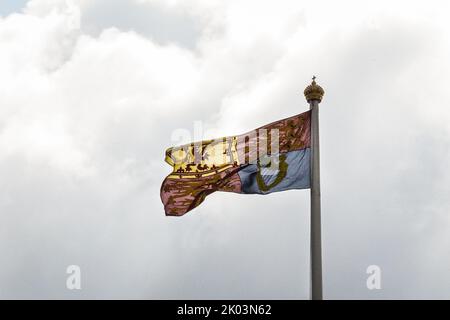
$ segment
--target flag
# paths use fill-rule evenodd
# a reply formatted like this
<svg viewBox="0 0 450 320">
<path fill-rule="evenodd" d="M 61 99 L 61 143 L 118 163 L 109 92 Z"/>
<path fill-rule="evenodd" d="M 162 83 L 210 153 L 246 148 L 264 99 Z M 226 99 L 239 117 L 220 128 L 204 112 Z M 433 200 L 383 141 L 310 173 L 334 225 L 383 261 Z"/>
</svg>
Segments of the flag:
<svg viewBox="0 0 450 320">
<path fill-rule="evenodd" d="M 205 200 L 206 196 L 216 191 L 231 192 L 245 194 L 265 194 L 292 189 L 303 189 L 310 188 L 310 146 L 311 112 L 309 111 L 271 123 L 241 135 L 225 137 L 217 139 L 201 141 L 167 149 L 165 160 L 174 169 L 164 180 L 161 187 L 161 198 L 167 216 L 180 216 L 195 208 Z"/>
</svg>

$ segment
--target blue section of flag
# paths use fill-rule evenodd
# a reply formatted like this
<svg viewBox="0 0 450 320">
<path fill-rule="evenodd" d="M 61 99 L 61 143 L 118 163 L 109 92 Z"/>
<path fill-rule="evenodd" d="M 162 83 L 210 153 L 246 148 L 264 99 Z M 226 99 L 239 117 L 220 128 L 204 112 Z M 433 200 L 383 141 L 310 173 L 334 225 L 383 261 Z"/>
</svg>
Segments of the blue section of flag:
<svg viewBox="0 0 450 320">
<path fill-rule="evenodd" d="M 279 155 L 278 169 L 273 169 L 268 165 L 266 166 L 254 164 L 249 164 L 238 172 L 241 180 L 242 193 L 253 194 L 265 194 L 292 189 L 305 189 L 310 188 L 310 147 L 305 149 L 293 151 Z M 286 170 L 283 174 L 283 166 Z"/>
</svg>

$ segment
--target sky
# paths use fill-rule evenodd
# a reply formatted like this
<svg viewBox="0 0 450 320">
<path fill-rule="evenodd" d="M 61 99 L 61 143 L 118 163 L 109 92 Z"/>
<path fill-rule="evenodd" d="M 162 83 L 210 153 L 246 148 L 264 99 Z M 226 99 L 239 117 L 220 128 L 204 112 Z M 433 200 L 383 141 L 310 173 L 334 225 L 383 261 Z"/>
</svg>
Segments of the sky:
<svg viewBox="0 0 450 320">
<path fill-rule="evenodd" d="M 165 148 L 175 145 L 178 130 L 192 131 L 200 123 L 205 139 L 244 133 L 265 124 L 308 110 L 303 91 L 314 74 L 325 92 L 320 111 L 323 272 L 324 299 L 450 299 L 450 196 L 450 108 L 450 45 L 447 1 L 363 1 L 217 0 L 44 0 L 0 1 L 0 298 L 7 299 L 309 299 L 309 190 L 294 190 L 262 196 L 212 193 L 203 204 L 183 217 L 166 217 L 159 196 L 161 183 L 171 168 L 163 161 Z M 79 265 L 81 272 L 81 290 L 69 290 L 66 286 L 69 265 Z M 367 289 L 367 268 L 373 264 L 381 269 L 381 290 Z"/>
</svg>

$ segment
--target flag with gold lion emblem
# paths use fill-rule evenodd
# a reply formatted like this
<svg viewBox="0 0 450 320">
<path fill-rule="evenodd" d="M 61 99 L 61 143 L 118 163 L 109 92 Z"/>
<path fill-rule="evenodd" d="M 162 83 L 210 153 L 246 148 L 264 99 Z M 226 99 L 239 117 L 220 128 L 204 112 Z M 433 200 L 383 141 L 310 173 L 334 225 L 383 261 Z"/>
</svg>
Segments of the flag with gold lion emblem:
<svg viewBox="0 0 450 320">
<path fill-rule="evenodd" d="M 167 149 L 165 160 L 174 169 L 164 180 L 161 187 L 161 198 L 164 205 L 166 216 L 181 216 L 201 204 L 208 195 L 216 191 L 221 191 L 245 194 L 265 194 L 292 189 L 303 189 L 310 188 L 310 129 L 311 125 L 310 112 L 309 111 L 266 125 L 245 134 L 210 140 L 201 141 Z"/>
</svg>

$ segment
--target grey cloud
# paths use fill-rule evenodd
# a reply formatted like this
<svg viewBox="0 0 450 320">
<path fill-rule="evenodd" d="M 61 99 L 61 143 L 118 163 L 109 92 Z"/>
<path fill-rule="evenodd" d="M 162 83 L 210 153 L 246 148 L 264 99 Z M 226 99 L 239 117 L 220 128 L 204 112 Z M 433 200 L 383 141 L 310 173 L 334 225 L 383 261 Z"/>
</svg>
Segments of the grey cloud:
<svg viewBox="0 0 450 320">
<path fill-rule="evenodd" d="M 148 37 L 158 43 L 163 44 L 174 43 L 183 47 L 194 49 L 201 35 L 201 27 L 199 23 L 190 13 L 185 10 L 175 8 L 171 10 L 151 3 L 140 3 L 131 1 L 117 0 L 101 0 L 90 3 L 83 12 L 82 19 L 82 30 L 87 33 L 96 36 L 104 29 L 114 27 L 124 31 L 129 31 L 131 30 Z"/>
<path fill-rule="evenodd" d="M 378 29 L 363 25 L 356 31 L 349 33 L 339 28 L 325 32 L 322 41 L 312 48 L 299 44 L 308 31 L 306 25 L 294 30 L 285 47 L 274 41 L 272 52 L 259 52 L 261 64 L 245 64 L 257 53 L 232 45 L 221 44 L 230 54 L 230 61 L 218 52 L 199 61 L 183 51 L 165 51 L 177 64 L 193 65 L 192 80 L 199 75 L 198 86 L 176 100 L 170 95 L 175 93 L 154 78 L 163 74 L 154 61 L 141 64 L 141 56 L 130 56 L 120 41 L 163 59 L 154 52 L 162 49 L 131 33 L 111 32 L 98 37 L 80 37 L 69 61 L 50 76 L 56 86 L 43 91 L 31 92 L 35 105 L 14 100 L 22 117 L 6 110 L 0 136 L 17 120 L 39 120 L 42 115 L 64 114 L 67 122 L 63 127 L 73 143 L 87 158 L 81 165 L 93 169 L 81 174 L 65 162 L 58 167 L 51 161 L 54 150 L 50 148 L 36 154 L 19 149 L 0 157 L 0 285 L 0 296 L 4 298 L 191 298 L 268 298 L 307 299 L 309 289 L 309 194 L 306 189 L 262 196 L 217 193 L 210 196 L 201 206 L 182 218 L 165 218 L 159 198 L 159 186 L 170 168 L 162 162 L 164 149 L 171 144 L 171 131 L 180 127 L 190 129 L 194 120 L 200 119 L 222 131 L 231 121 L 239 133 L 270 121 L 305 110 L 306 104 L 301 92 L 310 75 L 315 73 L 327 92 L 320 108 L 323 230 L 324 290 L 326 298 L 449 298 L 448 216 L 450 175 L 445 171 L 450 159 L 448 128 L 423 115 L 438 113 L 442 106 L 437 97 L 449 98 L 442 87 L 421 80 L 443 67 L 431 59 L 435 50 L 446 52 L 448 43 L 436 44 L 442 31 L 424 23 L 382 18 Z M 172 40 L 188 47 L 194 44 L 194 33 L 185 34 L 153 28 L 134 7 L 122 2 L 113 2 L 111 12 L 98 13 L 105 4 L 100 0 L 84 14 L 85 24 L 96 23 L 99 29 L 111 26 L 146 33 L 161 43 Z M 82 272 L 82 291 L 70 291 L 65 288 L 66 267 L 71 264 L 80 265 Z M 369 291 L 366 287 L 366 267 L 373 263 L 382 268 L 382 291 Z M 182 28 L 185 24 L 158 11 L 155 25 Z M 436 93 L 428 105 L 422 105 L 423 90 Z M 136 13 L 137 22 L 118 14 L 123 8 Z"/>
</svg>

